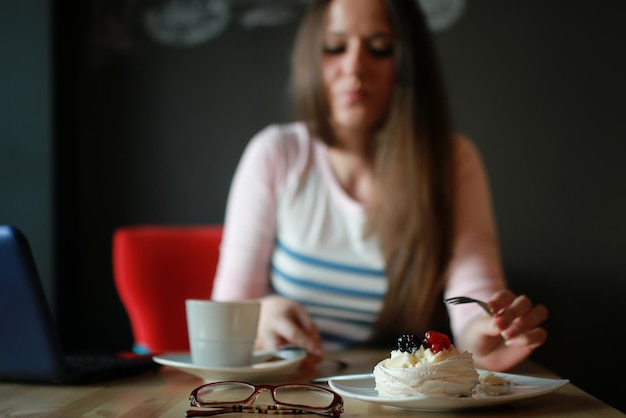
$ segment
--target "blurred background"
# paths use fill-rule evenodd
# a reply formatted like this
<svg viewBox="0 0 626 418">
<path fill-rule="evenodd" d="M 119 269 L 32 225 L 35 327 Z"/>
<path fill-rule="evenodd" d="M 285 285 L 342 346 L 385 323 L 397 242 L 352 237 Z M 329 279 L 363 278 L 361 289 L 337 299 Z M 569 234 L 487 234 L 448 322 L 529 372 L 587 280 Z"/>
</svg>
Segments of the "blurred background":
<svg viewBox="0 0 626 418">
<path fill-rule="evenodd" d="M 112 282 L 111 240 L 114 229 L 123 225 L 150 224 L 196 225 L 222 222 L 230 180 L 246 142 L 267 124 L 293 120 L 286 87 L 293 35 L 308 0 L 22 0 L 0 4 L 0 223 L 21 227 L 29 238 L 67 350 L 127 349 L 132 345 L 131 329 Z M 457 127 L 476 141 L 489 171 L 505 266 L 512 289 L 550 307 L 548 343 L 534 354 L 534 359 L 589 392 L 624 411 L 623 332 L 626 324 L 621 295 L 625 293 L 626 181 L 626 127 L 622 116 L 626 94 L 626 3 L 621 0 L 422 0 L 438 45 Z"/>
</svg>

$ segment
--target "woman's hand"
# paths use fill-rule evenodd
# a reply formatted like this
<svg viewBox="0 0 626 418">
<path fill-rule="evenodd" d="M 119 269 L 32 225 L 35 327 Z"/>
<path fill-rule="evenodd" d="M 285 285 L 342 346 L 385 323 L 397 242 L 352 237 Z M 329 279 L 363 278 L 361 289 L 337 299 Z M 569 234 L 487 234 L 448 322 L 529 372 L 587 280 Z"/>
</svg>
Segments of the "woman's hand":
<svg viewBox="0 0 626 418">
<path fill-rule="evenodd" d="M 265 349 L 272 349 L 287 344 L 294 344 L 303 348 L 310 354 L 318 357 L 322 355 L 322 348 L 321 339 L 315 323 L 301 304 L 283 297 L 272 295 L 261 299 L 261 309 L 257 339 L 257 347 Z"/>
<path fill-rule="evenodd" d="M 526 296 L 517 296 L 508 290 L 495 293 L 487 302 L 494 316 L 480 315 L 467 326 L 464 335 L 459 338 L 465 348 L 474 354 L 474 360 L 478 368 L 500 371 L 510 369 L 528 357 L 532 352 L 547 340 L 547 332 L 539 326 L 548 318 L 548 311 L 544 305 L 533 305 L 532 301 Z"/>
</svg>

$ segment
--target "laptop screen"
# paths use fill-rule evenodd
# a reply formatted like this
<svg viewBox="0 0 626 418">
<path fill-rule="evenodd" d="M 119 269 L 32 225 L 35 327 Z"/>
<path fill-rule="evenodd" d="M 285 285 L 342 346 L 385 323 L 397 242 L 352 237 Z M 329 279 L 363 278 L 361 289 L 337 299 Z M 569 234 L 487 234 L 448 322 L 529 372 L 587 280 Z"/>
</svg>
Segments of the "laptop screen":
<svg viewBox="0 0 626 418">
<path fill-rule="evenodd" d="M 0 343 L 0 380 L 53 380 L 63 373 L 65 365 L 56 327 L 41 283 L 30 247 L 26 238 L 20 230 L 13 226 L 0 226 L 0 334 L 2 343 Z"/>
</svg>

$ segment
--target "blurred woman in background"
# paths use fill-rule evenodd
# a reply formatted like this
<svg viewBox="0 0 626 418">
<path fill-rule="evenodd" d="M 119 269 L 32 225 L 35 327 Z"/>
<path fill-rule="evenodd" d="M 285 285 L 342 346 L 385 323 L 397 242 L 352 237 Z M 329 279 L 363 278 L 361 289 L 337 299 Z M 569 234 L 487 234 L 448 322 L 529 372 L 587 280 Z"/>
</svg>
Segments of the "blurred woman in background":
<svg viewBox="0 0 626 418">
<path fill-rule="evenodd" d="M 221 255 L 213 293 L 215 300 L 260 299 L 262 303 L 258 342 L 264 349 L 294 342 L 316 355 L 332 347 L 382 343 L 392 347 L 400 334 L 447 329 L 448 314 L 439 310 L 443 297 L 469 296 L 488 301 L 494 316 L 486 315 L 476 304 L 448 306 L 451 336 L 458 349 L 472 351 L 477 367 L 504 371 L 521 361 L 546 340 L 546 331 L 540 326 L 547 317 L 547 309 L 509 291 L 504 279 L 487 179 L 479 154 L 470 140 L 454 132 L 431 35 L 415 0 L 315 0 L 308 10 L 296 39 L 292 68 L 292 83 L 299 122 L 266 127 L 250 141 L 234 176 L 227 208 Z"/>
</svg>

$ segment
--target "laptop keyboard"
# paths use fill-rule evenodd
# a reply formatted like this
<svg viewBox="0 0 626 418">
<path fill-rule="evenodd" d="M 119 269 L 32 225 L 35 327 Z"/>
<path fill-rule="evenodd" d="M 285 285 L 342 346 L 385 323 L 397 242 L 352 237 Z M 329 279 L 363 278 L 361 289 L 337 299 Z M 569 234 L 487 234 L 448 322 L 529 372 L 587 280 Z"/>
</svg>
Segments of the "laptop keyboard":
<svg viewBox="0 0 626 418">
<path fill-rule="evenodd" d="M 148 371 L 156 371 L 160 366 L 156 363 L 148 356 L 137 356 L 127 357 L 110 354 L 75 354 L 66 356 L 66 360 L 68 371 L 67 378 L 59 383 L 87 383 L 108 380 L 136 375 Z"/>
</svg>

